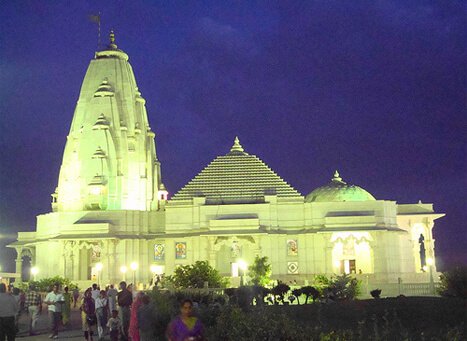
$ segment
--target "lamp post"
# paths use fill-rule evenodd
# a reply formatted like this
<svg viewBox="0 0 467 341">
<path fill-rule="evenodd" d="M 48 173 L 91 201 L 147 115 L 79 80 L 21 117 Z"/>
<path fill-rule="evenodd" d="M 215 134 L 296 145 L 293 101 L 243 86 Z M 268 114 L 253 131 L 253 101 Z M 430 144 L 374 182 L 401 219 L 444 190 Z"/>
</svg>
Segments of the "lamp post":
<svg viewBox="0 0 467 341">
<path fill-rule="evenodd" d="M 30 271 L 34 281 L 36 280 L 36 276 L 39 271 L 37 267 L 35 266 L 31 268 Z"/>
<path fill-rule="evenodd" d="M 100 263 L 96 263 L 95 267 L 96 271 L 97 283 L 100 288 L 100 273 L 103 267 L 103 264 L 99 262 Z"/>
<path fill-rule="evenodd" d="M 124 265 L 120 267 L 120 272 L 121 272 L 123 277 L 123 281 L 127 280 L 126 279 L 126 273 L 128 269 L 126 269 L 128 268 Z"/>
<path fill-rule="evenodd" d="M 244 279 L 245 271 L 246 271 L 248 267 L 247 263 L 243 260 L 239 260 L 237 263 L 240 270 L 240 286 L 244 286 Z"/>
<path fill-rule="evenodd" d="M 434 285 L 433 272 L 434 259 L 430 257 L 429 259 L 428 257 L 426 261 L 429 267 L 430 277 L 430 290 L 431 294 L 435 294 L 435 289 Z"/>
<path fill-rule="evenodd" d="M 138 267 L 138 263 L 134 262 L 133 261 L 130 265 L 130 267 L 133 272 L 133 288 L 136 289 L 136 271 Z"/>
</svg>

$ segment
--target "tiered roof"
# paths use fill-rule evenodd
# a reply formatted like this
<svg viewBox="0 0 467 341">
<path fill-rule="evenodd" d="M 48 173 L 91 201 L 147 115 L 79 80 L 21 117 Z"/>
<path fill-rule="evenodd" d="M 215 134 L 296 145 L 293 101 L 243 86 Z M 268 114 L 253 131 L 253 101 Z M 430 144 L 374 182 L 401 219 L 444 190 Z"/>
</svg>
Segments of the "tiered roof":
<svg viewBox="0 0 467 341">
<path fill-rule="evenodd" d="M 171 198 L 171 201 L 180 201 L 189 200 L 195 197 L 206 197 L 206 204 L 251 203 L 257 203 L 264 202 L 264 195 L 276 195 L 280 198 L 302 198 L 301 194 L 299 193 L 272 170 L 262 161 L 254 155 L 250 155 L 244 151 L 239 141 L 237 136 L 234 143 L 229 153 L 224 156 L 219 156 L 215 159 L 184 187 Z"/>
</svg>

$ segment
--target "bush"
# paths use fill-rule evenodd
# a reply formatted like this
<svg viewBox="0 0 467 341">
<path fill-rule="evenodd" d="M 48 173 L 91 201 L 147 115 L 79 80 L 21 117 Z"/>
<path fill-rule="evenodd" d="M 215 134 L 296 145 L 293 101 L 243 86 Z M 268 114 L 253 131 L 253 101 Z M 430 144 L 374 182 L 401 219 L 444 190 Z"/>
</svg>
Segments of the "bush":
<svg viewBox="0 0 467 341">
<path fill-rule="evenodd" d="M 352 300 L 356 298 L 360 293 L 360 288 L 361 282 L 347 274 L 342 274 L 344 275 L 337 276 L 330 279 L 329 286 L 325 290 L 325 294 L 330 298 L 338 300 Z"/>
<path fill-rule="evenodd" d="M 450 297 L 457 297 L 467 299 L 467 266 L 457 266 L 451 270 L 443 273 L 440 277 L 441 281 L 439 291 L 440 295 Z"/>
<path fill-rule="evenodd" d="M 371 296 L 376 299 L 379 299 L 382 291 L 381 289 L 375 289 L 371 291 L 370 292 Z"/>
<path fill-rule="evenodd" d="M 209 265 L 208 261 L 197 261 L 193 264 L 187 265 L 177 267 L 174 271 L 174 275 L 166 277 L 167 282 L 171 283 L 176 288 L 203 288 L 206 281 L 209 287 L 214 288 L 225 288 L 227 284 L 227 279 L 223 277 L 219 274 L 219 271 Z"/>
<path fill-rule="evenodd" d="M 267 286 L 271 281 L 270 277 L 272 272 L 271 270 L 271 266 L 268 262 L 268 257 L 262 257 L 256 256 L 254 262 L 248 269 L 250 278 L 251 278 L 251 282 L 255 285 L 263 286 Z"/>
<path fill-rule="evenodd" d="M 70 279 L 59 276 L 54 276 L 56 277 L 43 278 L 37 281 L 24 282 L 16 284 L 15 286 L 24 291 L 28 291 L 29 285 L 34 285 L 37 291 L 44 292 L 48 292 L 52 289 L 53 285 L 58 283 L 62 289 L 67 285 L 70 290 L 73 290 L 79 286 L 75 283 L 72 283 Z"/>
</svg>

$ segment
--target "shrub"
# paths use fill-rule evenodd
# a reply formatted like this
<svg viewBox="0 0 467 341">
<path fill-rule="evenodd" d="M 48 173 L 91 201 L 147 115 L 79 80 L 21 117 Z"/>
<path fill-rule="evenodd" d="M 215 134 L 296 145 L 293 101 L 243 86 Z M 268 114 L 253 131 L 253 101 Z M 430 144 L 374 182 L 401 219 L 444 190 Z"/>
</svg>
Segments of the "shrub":
<svg viewBox="0 0 467 341">
<path fill-rule="evenodd" d="M 59 276 L 54 276 L 56 277 L 43 278 L 37 281 L 34 281 L 18 283 L 19 284 L 15 286 L 23 290 L 28 290 L 29 285 L 34 285 L 37 290 L 43 292 L 49 292 L 52 288 L 54 284 L 59 284 L 63 290 L 66 285 L 71 290 L 73 290 L 79 286 L 75 283 L 72 283 L 70 279 Z"/>
<path fill-rule="evenodd" d="M 280 301 L 283 305 L 285 303 L 284 301 L 284 297 L 290 290 L 290 286 L 286 285 L 288 284 L 282 283 L 281 282 L 273 288 L 271 289 L 271 293 L 274 295 L 276 304 L 278 304 Z"/>
<path fill-rule="evenodd" d="M 306 296 L 305 304 L 309 303 L 308 302 L 309 297 L 312 297 L 313 301 L 313 302 L 320 297 L 320 292 L 315 288 L 311 286 L 305 286 L 301 288 L 301 292 Z"/>
<path fill-rule="evenodd" d="M 208 261 L 197 261 L 193 264 L 180 266 L 175 269 L 173 276 L 167 276 L 166 280 L 176 288 L 203 288 L 206 281 L 209 287 L 214 288 L 224 288 L 227 284 L 227 279 L 223 277 L 219 274 L 219 271 L 209 265 Z"/>
<path fill-rule="evenodd" d="M 371 291 L 370 292 L 371 296 L 376 299 L 379 299 L 382 291 L 381 289 L 375 289 Z"/>
<path fill-rule="evenodd" d="M 439 291 L 440 295 L 450 297 L 458 297 L 466 299 L 467 297 L 467 266 L 458 266 L 450 270 L 445 272 L 441 274 L 440 279 L 441 281 Z"/>
<path fill-rule="evenodd" d="M 360 291 L 360 281 L 346 274 L 345 274 L 331 278 L 329 286 L 325 290 L 326 295 L 332 298 L 339 300 L 353 300 L 359 295 Z"/>
<path fill-rule="evenodd" d="M 271 266 L 268 262 L 268 257 L 262 257 L 256 256 L 254 262 L 248 269 L 250 278 L 251 278 L 251 282 L 255 285 L 265 286 L 269 284 L 271 281 L 270 277 L 272 272 L 271 271 Z"/>
</svg>

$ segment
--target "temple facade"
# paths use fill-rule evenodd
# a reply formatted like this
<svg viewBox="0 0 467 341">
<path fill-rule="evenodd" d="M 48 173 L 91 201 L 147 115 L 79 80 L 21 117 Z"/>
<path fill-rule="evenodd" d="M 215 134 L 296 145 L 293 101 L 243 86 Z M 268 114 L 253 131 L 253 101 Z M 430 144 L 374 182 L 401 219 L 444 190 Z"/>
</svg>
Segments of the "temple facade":
<svg viewBox="0 0 467 341">
<path fill-rule="evenodd" d="M 177 266 L 206 260 L 237 285 L 246 265 L 253 263 L 255 256 L 267 256 L 272 266 L 273 278 L 302 283 L 312 279 L 313 275 L 349 273 L 375 284 L 427 282 L 427 272 L 436 272 L 434 239 L 432 232 L 435 220 L 444 215 L 433 211 L 433 205 L 424 203 L 400 204 L 394 201 L 377 199 L 361 187 L 349 184 L 336 171 L 328 183 L 304 196 L 287 183 L 259 158 L 248 153 L 236 138 L 229 150 L 227 141 L 223 155 L 217 157 L 187 184 L 170 198 L 162 182 L 161 166 L 156 153 L 155 135 L 149 124 L 144 99 L 139 91 L 127 54 L 118 48 L 112 32 L 109 45 L 96 53 L 85 75 L 67 138 L 57 187 L 52 196 L 51 213 L 38 215 L 36 232 L 19 232 L 17 241 L 8 246 L 17 250 L 16 272 L 21 274 L 24 257 L 29 258 L 38 278 L 60 275 L 87 286 L 90 281 L 115 283 L 123 279 L 142 284 L 149 283 L 155 274 L 171 274 Z"/>
</svg>

